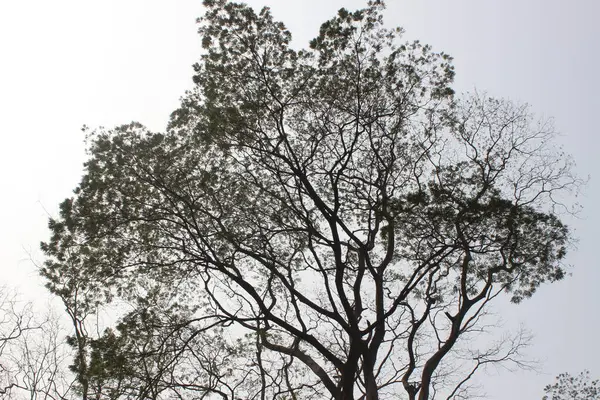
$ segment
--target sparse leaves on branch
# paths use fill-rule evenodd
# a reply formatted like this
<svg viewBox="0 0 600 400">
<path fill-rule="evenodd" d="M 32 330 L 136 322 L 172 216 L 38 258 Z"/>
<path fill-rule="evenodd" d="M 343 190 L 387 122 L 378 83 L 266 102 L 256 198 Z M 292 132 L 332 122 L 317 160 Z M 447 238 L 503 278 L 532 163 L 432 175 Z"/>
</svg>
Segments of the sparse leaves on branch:
<svg viewBox="0 0 600 400">
<path fill-rule="evenodd" d="M 591 380 L 589 371 L 582 371 L 578 376 L 573 376 L 568 373 L 562 373 L 557 376 L 554 384 L 546 386 L 543 391 L 547 394 L 543 398 L 543 400 L 596 400 L 600 399 L 600 380 Z"/>
</svg>

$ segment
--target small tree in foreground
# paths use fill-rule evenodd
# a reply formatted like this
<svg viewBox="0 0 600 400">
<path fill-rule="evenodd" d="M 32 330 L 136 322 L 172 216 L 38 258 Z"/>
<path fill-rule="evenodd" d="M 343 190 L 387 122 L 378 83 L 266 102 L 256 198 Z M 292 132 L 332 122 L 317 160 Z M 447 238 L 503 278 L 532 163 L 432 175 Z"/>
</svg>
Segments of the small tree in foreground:
<svg viewBox="0 0 600 400">
<path fill-rule="evenodd" d="M 562 196 L 577 187 L 570 159 L 552 147 L 552 124 L 533 120 L 526 107 L 478 95 L 456 97 L 451 87 L 454 72 L 450 57 L 418 42 L 399 44 L 400 31 L 383 28 L 380 1 L 354 13 L 343 9 L 324 25 L 306 50 L 290 48 L 291 34 L 264 9 L 257 13 L 246 5 L 218 0 L 205 0 L 206 12 L 200 27 L 205 52 L 195 69 L 195 89 L 186 95 L 164 134 L 149 131 L 137 123 L 91 134 L 85 174 L 73 197 L 61 203 L 60 217 L 49 222 L 53 237 L 42 246 L 48 258 L 42 271 L 50 289 L 80 316 L 115 298 L 128 304 L 118 327 L 95 341 L 84 337 L 77 343 L 78 371 L 84 395 L 138 398 L 308 399 L 459 398 L 467 396 L 469 378 L 482 366 L 499 362 L 520 363 L 523 334 L 479 348 L 490 321 L 484 317 L 490 301 L 504 294 L 516 303 L 532 295 L 540 284 L 561 279 L 570 232 L 556 214 L 564 207 Z M 101 378 L 100 393 L 90 383 Z"/>
</svg>

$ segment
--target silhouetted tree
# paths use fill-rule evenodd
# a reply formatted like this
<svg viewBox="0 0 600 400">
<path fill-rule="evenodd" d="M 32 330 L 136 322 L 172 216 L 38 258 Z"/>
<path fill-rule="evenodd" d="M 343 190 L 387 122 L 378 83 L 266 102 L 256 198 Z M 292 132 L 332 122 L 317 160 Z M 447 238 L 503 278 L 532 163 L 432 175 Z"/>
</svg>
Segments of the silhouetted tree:
<svg viewBox="0 0 600 400">
<path fill-rule="evenodd" d="M 291 34 L 264 9 L 257 13 L 246 5 L 218 0 L 205 0 L 206 12 L 199 27 L 205 52 L 195 67 L 195 88 L 185 96 L 165 133 L 150 132 L 138 123 L 91 133 L 85 174 L 73 197 L 62 202 L 59 217 L 50 221 L 52 238 L 42 246 L 48 258 L 42 272 L 51 290 L 73 304 L 77 297 L 84 313 L 116 297 L 129 304 L 113 340 L 140 366 L 146 360 L 153 365 L 144 381 L 162 389 L 142 398 L 164 397 L 369 399 L 401 397 L 424 400 L 437 396 L 457 396 L 473 372 L 486 363 L 515 360 L 523 341 L 507 339 L 503 348 L 475 349 L 473 338 L 480 334 L 487 304 L 504 292 L 516 303 L 532 295 L 540 284 L 561 279 L 570 233 L 557 214 L 569 192 L 580 183 L 571 173 L 571 160 L 553 147 L 551 123 L 535 121 L 526 107 L 481 95 L 455 96 L 451 86 L 454 73 L 450 57 L 418 42 L 399 44 L 400 29 L 384 29 L 379 0 L 354 13 L 343 9 L 324 25 L 308 49 L 296 50 L 290 46 Z M 78 371 L 83 382 L 90 377 L 90 363 Z M 82 343 L 80 356 L 89 360 L 90 342 Z M 103 365 L 108 374 L 122 370 Z"/>
<path fill-rule="evenodd" d="M 73 380 L 73 375 L 69 373 L 67 366 L 70 355 L 64 339 L 64 332 L 61 328 L 58 317 L 50 313 L 42 316 L 35 312 L 32 304 L 24 301 L 15 291 L 2 287 L 0 291 L 0 399 L 64 399 L 70 397 Z"/>
</svg>

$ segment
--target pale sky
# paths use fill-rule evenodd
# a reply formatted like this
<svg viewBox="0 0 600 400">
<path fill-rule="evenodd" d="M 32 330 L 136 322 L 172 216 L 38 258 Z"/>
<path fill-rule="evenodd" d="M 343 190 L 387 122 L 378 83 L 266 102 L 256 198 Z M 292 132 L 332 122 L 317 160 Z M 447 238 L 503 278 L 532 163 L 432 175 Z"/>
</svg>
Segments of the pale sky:
<svg viewBox="0 0 600 400">
<path fill-rule="evenodd" d="M 202 14 L 201 0 L 58 0 L 0 1 L 0 211 L 0 282 L 18 288 L 28 297 L 38 299 L 45 297 L 29 254 L 39 261 L 38 243 L 46 238 L 47 211 L 54 214 L 60 201 L 71 194 L 82 173 L 84 153 L 82 125 L 108 127 L 137 120 L 154 130 L 162 130 L 185 90 L 191 88 L 192 65 L 201 51 L 195 18 Z M 536 337 L 527 354 L 542 361 L 542 375 L 530 372 L 496 373 L 481 378 L 490 399 L 540 400 L 543 387 L 561 372 L 577 373 L 587 367 L 593 376 L 600 377 L 600 267 L 595 246 L 600 235 L 600 190 L 598 184 L 600 167 L 598 125 L 600 114 L 599 54 L 600 46 L 600 3 L 596 0 L 503 0 L 388 0 L 387 24 L 406 28 L 406 39 L 418 39 L 454 56 L 457 75 L 455 87 L 458 92 L 475 89 L 530 104 L 540 116 L 552 116 L 566 151 L 574 155 L 579 175 L 592 178 L 579 200 L 585 208 L 578 219 L 567 219 L 580 241 L 567 258 L 573 275 L 561 282 L 542 287 L 534 297 L 517 306 L 502 304 L 496 308 L 509 328 L 523 323 Z M 341 7 L 359 8 L 367 2 L 355 0 L 249 0 L 256 9 L 269 4 L 276 19 L 283 20 L 293 34 L 295 46 L 303 46 L 318 33 L 318 26 Z"/>
</svg>

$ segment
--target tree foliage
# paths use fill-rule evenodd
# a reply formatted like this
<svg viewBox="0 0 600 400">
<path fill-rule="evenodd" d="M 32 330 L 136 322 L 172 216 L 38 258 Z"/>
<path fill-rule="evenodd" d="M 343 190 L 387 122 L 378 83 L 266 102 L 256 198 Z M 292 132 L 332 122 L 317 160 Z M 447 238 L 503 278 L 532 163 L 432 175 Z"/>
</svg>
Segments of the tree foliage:
<svg viewBox="0 0 600 400">
<path fill-rule="evenodd" d="M 384 28 L 380 0 L 354 12 L 343 9 L 325 24 L 306 50 L 291 47 L 291 33 L 264 8 L 258 14 L 246 5 L 222 0 L 205 0 L 206 14 L 199 22 L 204 52 L 195 68 L 194 89 L 186 94 L 164 133 L 151 132 L 138 123 L 91 133 L 84 175 L 73 196 L 61 204 L 59 217 L 50 221 L 51 239 L 41 246 L 48 257 L 42 272 L 51 290 L 62 298 L 74 323 L 79 360 L 75 365 L 84 393 L 92 393 L 91 380 L 111 381 L 110 397 L 131 396 L 120 382 L 128 378 L 137 398 L 179 397 L 313 399 L 400 398 L 427 400 L 436 396 L 463 397 L 471 373 L 489 362 L 512 361 L 522 342 L 508 340 L 488 351 L 474 347 L 473 337 L 482 331 L 487 303 L 505 292 L 514 303 L 532 295 L 540 284 L 562 279 L 570 232 L 556 213 L 564 208 L 564 195 L 579 185 L 569 158 L 553 148 L 551 123 L 535 121 L 526 107 L 478 94 L 457 96 L 451 87 L 454 71 L 450 57 L 418 42 L 400 43 L 401 30 Z M 91 340 L 82 328 L 88 314 L 116 298 L 129 304 L 117 328 Z"/>
<path fill-rule="evenodd" d="M 546 386 L 543 391 L 547 394 L 543 398 L 543 400 L 596 400 L 600 399 L 600 380 L 590 380 L 589 371 L 584 371 L 577 376 L 573 376 L 568 373 L 562 373 L 557 376 L 554 384 Z"/>
</svg>

